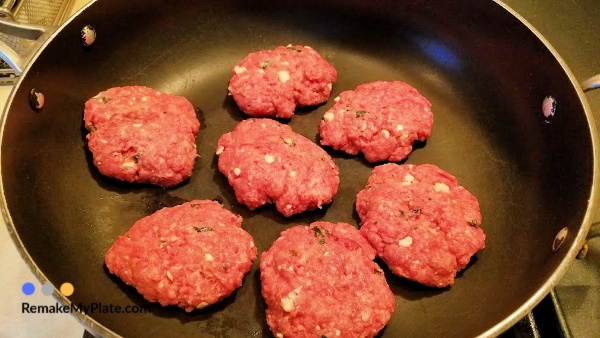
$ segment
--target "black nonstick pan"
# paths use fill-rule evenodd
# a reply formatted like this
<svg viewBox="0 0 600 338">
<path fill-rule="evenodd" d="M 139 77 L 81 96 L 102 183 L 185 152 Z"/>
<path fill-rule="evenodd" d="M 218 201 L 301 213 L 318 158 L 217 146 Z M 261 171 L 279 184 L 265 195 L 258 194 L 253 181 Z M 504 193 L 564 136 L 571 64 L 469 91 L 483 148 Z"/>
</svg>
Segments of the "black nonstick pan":
<svg viewBox="0 0 600 338">
<path fill-rule="evenodd" d="M 331 206 L 289 218 L 281 217 L 271 205 L 252 212 L 237 203 L 225 177 L 216 169 L 216 141 L 245 117 L 226 92 L 233 66 L 248 53 L 290 43 L 308 45 L 319 51 L 339 72 L 331 98 L 362 83 L 379 80 L 398 80 L 410 83 L 433 103 L 434 125 L 432 136 L 409 156 L 405 163 L 432 163 L 455 175 L 480 201 L 487 246 L 476 255 L 451 288 L 437 289 L 421 286 L 384 271 L 398 305 L 382 337 L 493 336 L 501 333 L 529 312 L 552 288 L 577 254 L 590 227 L 592 212 L 599 207 L 599 139 L 583 92 L 562 60 L 540 35 L 500 2 L 488 1 L 208 1 L 101 0 L 92 3 L 49 38 L 24 71 L 3 114 L 1 163 L 3 213 L 10 231 L 25 258 L 42 283 L 72 283 L 76 291 L 68 298 L 56 291 L 54 296 L 65 305 L 94 304 L 149 307 L 149 312 L 133 314 L 101 312 L 75 314 L 94 334 L 127 336 L 268 337 L 257 260 L 240 289 L 220 303 L 191 313 L 146 302 L 134 289 L 108 273 L 102 262 L 108 247 L 138 219 L 159 209 L 194 199 L 219 199 L 226 207 L 244 218 L 243 227 L 254 236 L 259 252 L 266 251 L 284 228 L 318 220 L 346 222 L 360 226 L 354 207 L 356 193 L 364 187 L 373 167 L 360 156 L 352 157 L 327 149 L 340 167 L 341 185 Z M 167 189 L 122 183 L 100 176 L 86 147 L 82 118 L 84 101 L 105 89 L 125 85 L 143 85 L 186 97 L 195 106 L 203 127 L 197 139 L 199 155 L 191 178 L 179 186 Z M 333 100 L 319 106 L 301 110 L 287 122 L 297 132 L 316 142 L 319 121 Z M 86 25 L 94 26 L 97 36 L 92 46 L 82 46 L 80 32 Z M 44 95 L 43 108 L 34 110 L 29 103 L 32 89 Z M 544 116 L 543 100 L 555 100 L 557 109 Z M 566 233 L 564 241 L 555 238 Z"/>
</svg>

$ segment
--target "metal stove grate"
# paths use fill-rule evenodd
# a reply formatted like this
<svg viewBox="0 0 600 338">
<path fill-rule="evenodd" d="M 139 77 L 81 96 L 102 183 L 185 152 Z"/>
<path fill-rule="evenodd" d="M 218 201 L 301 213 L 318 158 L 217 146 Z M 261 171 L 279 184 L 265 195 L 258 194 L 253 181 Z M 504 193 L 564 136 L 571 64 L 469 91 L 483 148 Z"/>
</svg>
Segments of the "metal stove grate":
<svg viewBox="0 0 600 338">
<path fill-rule="evenodd" d="M 10 11 L 15 21 L 24 24 L 30 24 L 50 26 L 59 26 L 66 20 L 72 8 L 74 0 L 22 0 L 20 1 L 2 1 L 2 7 Z M 0 33 L 0 40 L 20 54 L 30 52 L 33 42 L 28 40 L 19 38 L 2 33 Z M 16 74 L 4 60 L 0 59 L 0 81 L 9 81 L 15 78 Z"/>
</svg>

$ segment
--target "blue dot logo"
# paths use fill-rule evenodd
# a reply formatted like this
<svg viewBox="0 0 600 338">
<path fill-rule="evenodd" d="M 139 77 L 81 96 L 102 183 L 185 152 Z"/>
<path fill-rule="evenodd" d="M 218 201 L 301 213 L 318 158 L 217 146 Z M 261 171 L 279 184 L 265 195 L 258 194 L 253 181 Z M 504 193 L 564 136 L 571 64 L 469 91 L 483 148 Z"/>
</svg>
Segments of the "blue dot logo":
<svg viewBox="0 0 600 338">
<path fill-rule="evenodd" d="M 32 295 L 35 291 L 35 287 L 32 283 L 28 282 L 27 282 L 23 284 L 22 288 L 22 292 L 26 295 Z"/>
</svg>

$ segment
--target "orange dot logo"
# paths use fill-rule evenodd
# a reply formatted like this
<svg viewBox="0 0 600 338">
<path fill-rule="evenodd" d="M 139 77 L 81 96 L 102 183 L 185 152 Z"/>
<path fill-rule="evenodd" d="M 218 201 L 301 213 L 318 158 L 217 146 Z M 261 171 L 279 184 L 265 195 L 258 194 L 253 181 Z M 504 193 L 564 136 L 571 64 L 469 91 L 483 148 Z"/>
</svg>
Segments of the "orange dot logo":
<svg viewBox="0 0 600 338">
<path fill-rule="evenodd" d="M 60 288 L 60 292 L 65 296 L 71 296 L 74 292 L 74 287 L 71 283 L 67 282 L 66 282 L 62 284 Z"/>
</svg>

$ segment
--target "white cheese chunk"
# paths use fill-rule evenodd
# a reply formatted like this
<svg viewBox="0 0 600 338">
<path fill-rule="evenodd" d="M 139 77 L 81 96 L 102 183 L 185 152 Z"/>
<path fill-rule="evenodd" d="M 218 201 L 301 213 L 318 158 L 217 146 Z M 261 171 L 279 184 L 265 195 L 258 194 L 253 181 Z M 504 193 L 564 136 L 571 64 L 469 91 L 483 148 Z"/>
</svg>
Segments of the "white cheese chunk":
<svg viewBox="0 0 600 338">
<path fill-rule="evenodd" d="M 278 77 L 280 82 L 284 83 L 288 81 L 290 79 L 290 75 L 288 71 L 284 70 L 282 70 L 278 72 Z"/>
<path fill-rule="evenodd" d="M 412 245 L 413 241 L 412 237 L 408 236 L 403 239 L 399 240 L 398 245 L 404 247 L 410 247 Z"/>
<path fill-rule="evenodd" d="M 270 155 L 271 154 L 266 154 L 264 157 L 265 161 L 269 164 L 273 163 L 275 160 L 274 156 Z"/>
<path fill-rule="evenodd" d="M 284 311 L 287 312 L 291 312 L 294 308 L 294 301 L 288 297 L 285 297 L 281 299 L 281 305 Z"/>
<path fill-rule="evenodd" d="M 446 184 L 442 183 L 435 183 L 434 186 L 434 190 L 437 192 L 441 192 L 448 193 L 450 190 L 448 186 Z"/>
</svg>

